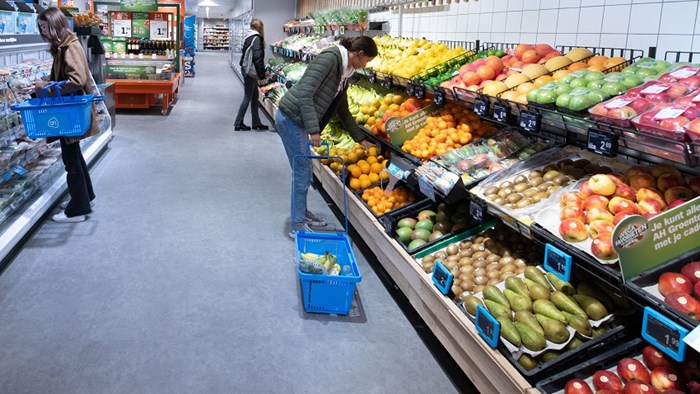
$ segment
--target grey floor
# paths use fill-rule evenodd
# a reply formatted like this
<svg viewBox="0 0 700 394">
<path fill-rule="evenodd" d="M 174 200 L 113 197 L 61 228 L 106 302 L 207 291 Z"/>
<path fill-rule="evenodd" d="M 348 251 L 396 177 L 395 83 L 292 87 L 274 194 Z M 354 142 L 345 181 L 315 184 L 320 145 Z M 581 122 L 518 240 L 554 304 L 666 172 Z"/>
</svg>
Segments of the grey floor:
<svg viewBox="0 0 700 394">
<path fill-rule="evenodd" d="M 288 238 L 290 171 L 278 134 L 271 132 L 233 132 L 234 113 L 242 96 L 241 84 L 232 73 L 223 54 L 202 53 L 197 56 L 197 78 L 188 79 L 170 116 L 160 116 L 158 111 L 120 113 L 110 149 L 91 171 L 98 196 L 94 215 L 87 222 L 69 225 L 44 222 L 0 278 L 0 393 L 416 393 L 457 391 L 360 253 L 356 252 L 363 275 L 355 305 L 349 317 L 304 314 L 295 268 L 292 262 L 293 242 Z M 310 193 L 310 207 L 330 220 L 334 216 L 318 193 Z"/>
</svg>

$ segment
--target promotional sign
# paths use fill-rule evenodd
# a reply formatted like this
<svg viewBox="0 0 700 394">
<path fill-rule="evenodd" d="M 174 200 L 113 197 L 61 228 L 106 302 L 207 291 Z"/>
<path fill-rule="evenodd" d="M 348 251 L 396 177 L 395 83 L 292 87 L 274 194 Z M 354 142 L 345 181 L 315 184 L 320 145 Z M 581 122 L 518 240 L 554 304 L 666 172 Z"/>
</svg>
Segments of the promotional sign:
<svg viewBox="0 0 700 394">
<path fill-rule="evenodd" d="M 126 40 L 123 38 L 114 38 L 102 36 L 100 39 L 102 43 L 106 53 L 114 54 L 125 53 L 126 51 Z"/>
<path fill-rule="evenodd" d="M 183 62 L 183 66 L 184 74 L 185 77 L 194 77 L 195 75 L 195 61 L 194 57 L 187 57 L 187 56 L 182 58 Z"/>
<path fill-rule="evenodd" d="M 112 32 L 112 36 L 117 37 L 131 37 L 132 32 L 132 28 L 131 13 L 127 12 L 113 12 Z"/>
<path fill-rule="evenodd" d="M 136 38 L 149 38 L 149 30 L 150 18 L 148 13 L 132 13 L 131 17 L 132 21 L 132 32 L 131 37 Z"/>
<path fill-rule="evenodd" d="M 700 196 L 695 199 L 660 214 L 648 220 L 641 216 L 637 215 L 627 217 L 616 226 L 613 232 L 613 245 L 619 256 L 621 271 L 625 280 L 659 265 L 696 248 L 700 245 Z M 656 197 L 647 197 L 653 199 Z"/>
<path fill-rule="evenodd" d="M 17 22 L 17 34 L 37 34 L 37 19 L 36 21 L 37 14 L 25 12 L 19 12 Z"/>
<path fill-rule="evenodd" d="M 435 105 L 431 104 L 422 109 L 408 115 L 403 118 L 393 117 L 388 119 L 385 123 L 385 129 L 389 135 L 392 144 L 396 146 L 401 146 L 405 141 L 414 137 L 425 124 L 426 118 L 438 109 Z"/>
<path fill-rule="evenodd" d="M 141 12 L 156 11 L 158 10 L 158 5 L 156 0 L 120 0 L 120 10 L 125 11 Z"/>
<path fill-rule="evenodd" d="M 2 10 L 0 13 L 0 34 L 17 34 L 17 28 L 16 26 L 18 13 L 11 11 L 6 11 Z"/>
<path fill-rule="evenodd" d="M 183 33 L 184 41 L 184 50 L 185 56 L 194 57 L 196 52 L 196 25 L 196 16 L 194 15 L 184 17 L 184 35 Z"/>
<path fill-rule="evenodd" d="M 105 73 L 110 74 L 135 74 L 139 75 L 144 74 L 156 74 L 157 70 L 155 66 L 138 66 L 116 65 L 105 65 Z"/>
<path fill-rule="evenodd" d="M 163 40 L 168 38 L 168 17 L 166 13 L 150 13 L 150 40 Z"/>
</svg>

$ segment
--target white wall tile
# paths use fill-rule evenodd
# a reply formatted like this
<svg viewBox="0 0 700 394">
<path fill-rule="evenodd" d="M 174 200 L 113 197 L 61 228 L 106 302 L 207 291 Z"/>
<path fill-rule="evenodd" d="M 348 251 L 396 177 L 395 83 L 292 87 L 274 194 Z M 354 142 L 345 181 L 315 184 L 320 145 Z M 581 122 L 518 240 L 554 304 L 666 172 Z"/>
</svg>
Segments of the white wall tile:
<svg viewBox="0 0 700 394">
<path fill-rule="evenodd" d="M 460 27 L 459 20 L 458 16 L 453 15 L 453 16 L 448 17 L 448 23 L 449 29 L 447 30 L 456 33 L 460 31 Z"/>
<path fill-rule="evenodd" d="M 557 29 L 558 9 L 551 9 L 547 10 L 540 10 L 539 14 L 538 33 L 556 33 Z"/>
<path fill-rule="evenodd" d="M 558 15 L 556 33 L 576 33 L 578 29 L 579 18 L 579 14 L 580 8 L 571 8 L 567 9 L 560 9 Z"/>
<path fill-rule="evenodd" d="M 516 12 L 508 12 L 506 18 L 505 32 L 516 32 L 520 33 L 521 29 L 522 15 L 523 14 L 520 10 Z"/>
<path fill-rule="evenodd" d="M 624 48 L 626 45 L 626 36 L 619 34 L 601 34 L 600 43 L 600 47 L 615 48 Z"/>
<path fill-rule="evenodd" d="M 481 5 L 484 1 L 470 1 L 466 4 L 468 4 L 467 11 L 469 13 L 479 13 L 481 9 Z"/>
<path fill-rule="evenodd" d="M 666 51 L 688 51 L 688 49 L 692 47 L 692 35 L 685 36 L 673 35 L 659 35 L 658 39 L 657 50 L 657 58 L 663 59 Z"/>
<path fill-rule="evenodd" d="M 589 47 L 598 47 L 600 42 L 600 34 L 577 34 L 576 45 L 584 46 Z"/>
<path fill-rule="evenodd" d="M 661 26 L 659 32 L 661 34 L 693 34 L 696 22 L 698 1 L 686 1 L 684 2 L 670 3 L 667 2 L 663 4 L 661 19 Z"/>
<path fill-rule="evenodd" d="M 493 32 L 503 32 L 503 34 L 506 30 L 506 14 L 505 12 L 501 12 L 499 13 L 494 13 L 492 19 L 492 25 L 490 31 Z"/>
<path fill-rule="evenodd" d="M 605 6 L 604 11 L 604 15 L 601 33 L 627 33 L 628 26 L 631 6 L 629 5 L 616 5 L 614 6 Z"/>
<path fill-rule="evenodd" d="M 535 43 L 544 43 L 552 45 L 554 45 L 556 38 L 556 34 L 552 33 L 538 33 L 537 38 Z"/>
<path fill-rule="evenodd" d="M 695 52 L 700 52 L 700 35 L 694 35 L 693 38 L 693 42 L 692 51 Z M 697 61 L 695 58 L 693 59 Z"/>
<path fill-rule="evenodd" d="M 520 40 L 514 42 L 517 42 L 531 44 L 535 44 L 537 41 L 537 33 L 522 33 L 520 36 Z"/>
<path fill-rule="evenodd" d="M 508 7 L 509 0 L 493 0 L 494 4 L 493 11 L 496 12 L 507 11 Z"/>
<path fill-rule="evenodd" d="M 506 42 L 505 39 L 505 33 L 501 32 L 500 33 L 495 31 L 493 32 L 492 32 L 490 40 L 494 42 Z"/>
<path fill-rule="evenodd" d="M 661 10 L 662 4 L 657 3 L 655 4 L 636 4 L 632 6 L 632 13 L 630 19 L 629 34 L 654 34 L 658 32 L 661 15 Z"/>
<path fill-rule="evenodd" d="M 581 6 L 601 6 L 605 4 L 605 0 L 581 0 Z M 658 0 L 654 0 L 656 1 Z"/>
<path fill-rule="evenodd" d="M 523 5 L 523 10 L 539 10 L 540 8 L 540 0 L 524 0 Z"/>
<path fill-rule="evenodd" d="M 604 7 L 581 7 L 580 17 L 578 23 L 578 33 L 600 33 L 603 19 Z"/>
<path fill-rule="evenodd" d="M 493 12 L 494 4 L 495 0 L 484 0 L 482 1 L 478 1 L 481 3 L 480 12 L 482 13 L 489 12 Z"/>
<path fill-rule="evenodd" d="M 581 4 L 581 0 L 560 0 L 560 3 L 559 8 L 575 7 L 579 8 Z"/>
<path fill-rule="evenodd" d="M 559 0 L 541 0 L 540 3 L 540 9 L 552 9 L 559 8 Z"/>
<path fill-rule="evenodd" d="M 493 15 L 492 13 L 483 13 L 479 15 L 479 26 L 478 31 L 479 33 L 484 32 L 492 32 L 491 27 L 492 23 Z"/>
<path fill-rule="evenodd" d="M 524 0 L 508 0 L 508 11 L 519 11 L 523 9 Z"/>
<path fill-rule="evenodd" d="M 659 0 L 632 0 L 633 5 L 634 4 L 643 3 L 653 3 L 662 2 Z"/>
<path fill-rule="evenodd" d="M 521 40 L 520 33 L 506 33 L 504 38 L 504 42 L 521 42 Z"/>
<path fill-rule="evenodd" d="M 627 39 L 626 47 L 632 49 L 638 49 L 643 50 L 646 55 L 650 46 L 656 46 L 657 42 L 658 36 L 654 34 L 652 35 L 642 35 L 630 34 Z"/>
<path fill-rule="evenodd" d="M 478 13 L 468 14 L 467 31 L 467 32 L 471 33 L 475 33 L 479 31 L 479 17 L 480 15 Z"/>
<path fill-rule="evenodd" d="M 627 4 L 631 4 L 631 0 L 606 0 L 606 5 L 616 5 Z"/>
<path fill-rule="evenodd" d="M 575 46 L 576 44 L 576 39 L 577 35 L 575 34 L 563 34 L 557 33 L 554 42 L 555 45 L 570 46 Z"/>
<path fill-rule="evenodd" d="M 537 32 L 539 23 L 539 11 L 523 11 L 522 16 L 522 20 L 521 27 L 520 31 L 526 33 L 533 33 Z"/>
<path fill-rule="evenodd" d="M 477 39 L 479 39 L 478 33 L 474 32 L 468 32 L 465 38 L 465 41 L 474 41 Z"/>
</svg>

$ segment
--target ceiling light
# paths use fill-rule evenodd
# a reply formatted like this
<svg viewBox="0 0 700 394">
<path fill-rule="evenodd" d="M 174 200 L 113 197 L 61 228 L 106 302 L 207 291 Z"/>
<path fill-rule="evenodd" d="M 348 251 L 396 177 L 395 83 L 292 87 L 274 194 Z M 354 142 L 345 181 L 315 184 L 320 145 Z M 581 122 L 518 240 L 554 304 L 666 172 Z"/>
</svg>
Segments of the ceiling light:
<svg viewBox="0 0 700 394">
<path fill-rule="evenodd" d="M 198 6 L 210 7 L 211 6 L 218 6 L 218 4 L 211 0 L 203 0 L 198 2 Z"/>
</svg>

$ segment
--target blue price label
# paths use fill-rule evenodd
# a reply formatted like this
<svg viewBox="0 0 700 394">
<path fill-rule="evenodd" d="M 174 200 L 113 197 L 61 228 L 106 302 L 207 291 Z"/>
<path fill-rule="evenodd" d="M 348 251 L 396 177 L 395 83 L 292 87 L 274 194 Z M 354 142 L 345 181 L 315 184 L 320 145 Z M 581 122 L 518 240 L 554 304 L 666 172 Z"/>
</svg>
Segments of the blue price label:
<svg viewBox="0 0 700 394">
<path fill-rule="evenodd" d="M 390 163 L 387 167 L 386 169 L 388 173 L 399 179 L 404 179 L 408 176 L 408 172 L 402 169 L 394 163 Z"/>
<path fill-rule="evenodd" d="M 21 166 L 14 166 L 12 169 L 12 171 L 18 175 L 23 176 L 27 174 L 27 171 Z"/>
<path fill-rule="evenodd" d="M 677 361 L 682 362 L 685 358 L 686 345 L 683 339 L 688 334 L 688 330 L 680 326 L 675 322 L 649 307 L 645 307 L 644 311 L 642 331 L 642 337 Z"/>
<path fill-rule="evenodd" d="M 482 222 L 484 218 L 485 212 L 486 210 L 483 204 L 479 201 L 473 198 L 470 202 L 470 213 L 474 220 L 478 222 Z"/>
<path fill-rule="evenodd" d="M 562 251 L 553 245 L 549 243 L 545 245 L 544 267 L 547 271 L 552 273 L 559 278 L 565 281 L 569 281 L 571 276 L 572 259 L 570 255 Z"/>
<path fill-rule="evenodd" d="M 499 122 L 506 123 L 508 119 L 509 110 L 508 107 L 501 104 L 494 104 L 493 118 L 497 121 Z"/>
<path fill-rule="evenodd" d="M 425 88 L 421 85 L 419 84 L 415 86 L 415 97 L 419 98 L 417 99 L 421 99 L 425 98 Z"/>
<path fill-rule="evenodd" d="M 616 134 L 610 132 L 599 130 L 595 128 L 589 128 L 587 139 L 587 149 L 592 152 L 602 155 L 612 157 L 617 154 L 618 142 L 618 138 Z"/>
<path fill-rule="evenodd" d="M 490 347 L 495 348 L 497 347 L 500 334 L 500 324 L 496 318 L 482 305 L 477 305 L 475 324 L 477 331 L 484 340 L 488 343 Z"/>
<path fill-rule="evenodd" d="M 520 113 L 519 126 L 524 130 L 531 133 L 537 133 L 540 131 L 541 123 L 540 115 L 535 112 L 522 110 Z"/>
<path fill-rule="evenodd" d="M 419 177 L 418 180 L 419 188 L 422 194 L 423 194 L 427 197 L 433 201 L 436 201 L 436 198 L 434 186 L 422 177 Z"/>
<path fill-rule="evenodd" d="M 433 271 L 432 280 L 435 286 L 440 290 L 442 294 L 447 295 L 450 291 L 453 281 L 454 275 L 437 259 Z"/>
<path fill-rule="evenodd" d="M 477 115 L 482 116 L 487 116 L 489 111 L 489 104 L 487 100 L 481 97 L 477 97 L 475 100 L 474 105 L 474 111 Z"/>
</svg>

